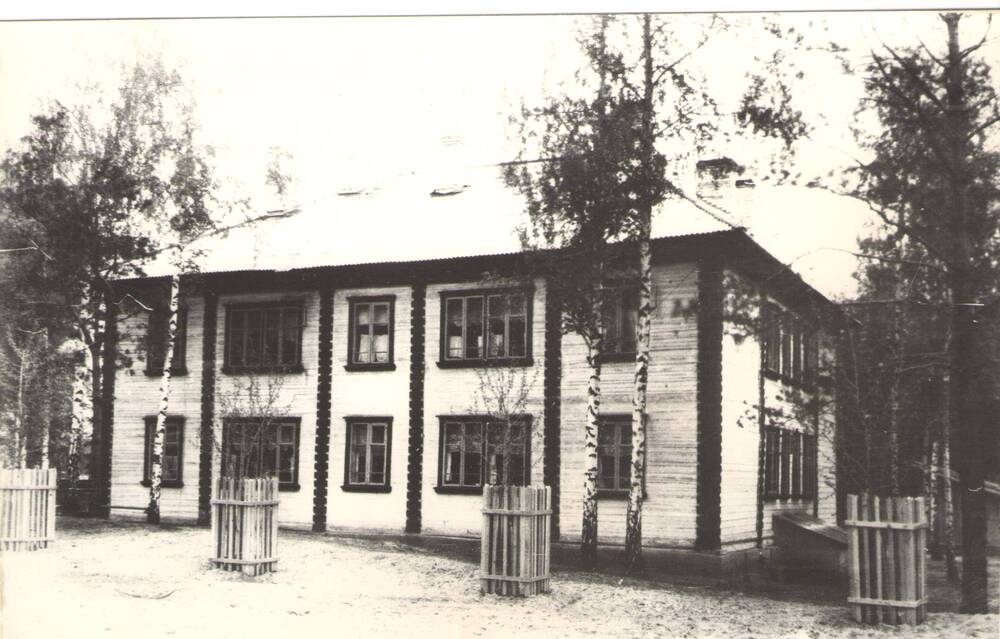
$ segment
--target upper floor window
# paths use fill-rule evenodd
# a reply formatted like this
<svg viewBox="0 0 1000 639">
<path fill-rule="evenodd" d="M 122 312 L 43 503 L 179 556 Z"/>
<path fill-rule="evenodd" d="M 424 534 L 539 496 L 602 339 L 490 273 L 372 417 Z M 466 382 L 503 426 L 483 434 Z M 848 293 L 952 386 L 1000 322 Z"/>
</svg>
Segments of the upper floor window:
<svg viewBox="0 0 1000 639">
<path fill-rule="evenodd" d="M 169 310 L 156 310 L 149 314 L 148 322 L 146 348 L 146 375 L 159 375 L 163 373 L 168 336 Z M 171 375 L 182 375 L 186 373 L 186 357 L 187 309 L 181 306 L 177 313 L 177 323 L 171 369 Z"/>
<path fill-rule="evenodd" d="M 530 358 L 530 294 L 522 290 L 503 290 L 505 291 L 461 292 L 442 294 L 442 321 L 441 364 L 501 362 Z"/>
<path fill-rule="evenodd" d="M 598 491 L 613 493 L 629 491 L 631 479 L 632 428 L 631 416 L 604 416 L 599 424 L 598 431 Z"/>
<path fill-rule="evenodd" d="M 818 339 L 816 331 L 804 321 L 781 309 L 777 305 L 768 303 L 763 309 L 763 329 L 764 371 L 773 377 L 779 377 L 788 382 L 800 384 L 808 389 L 816 382 L 818 359 Z"/>
<path fill-rule="evenodd" d="M 184 418 L 177 416 L 167 416 L 165 423 L 161 457 L 161 486 L 166 487 L 182 487 L 183 440 Z M 148 415 L 145 419 L 144 462 L 143 484 L 148 486 L 151 479 L 152 459 L 157 417 Z"/>
<path fill-rule="evenodd" d="M 390 296 L 379 297 L 349 298 L 349 319 L 348 370 L 385 370 L 393 368 L 393 349 L 394 297 Z"/>
<path fill-rule="evenodd" d="M 388 492 L 390 484 L 391 418 L 367 418 L 359 417 L 347 419 L 347 436 L 345 462 L 345 475 L 344 490 L 352 490 L 378 492 Z"/>
<path fill-rule="evenodd" d="M 479 492 L 484 484 L 529 484 L 529 444 L 530 422 L 527 418 L 523 421 L 507 425 L 481 417 L 442 417 L 441 423 L 438 490 L 444 492 Z"/>
<path fill-rule="evenodd" d="M 242 418 L 228 418 L 224 420 L 222 451 L 223 474 L 230 477 L 253 477 L 275 476 L 279 481 L 279 489 L 298 489 L 298 464 L 299 418 L 288 418 L 246 417 Z"/>
<path fill-rule="evenodd" d="M 301 359 L 301 342 L 303 310 L 301 304 L 282 302 L 283 303 L 235 305 L 227 307 L 225 338 L 225 358 L 223 372 L 298 372 L 302 370 Z"/>
<path fill-rule="evenodd" d="M 636 332 L 638 312 L 638 291 L 634 287 L 612 288 L 606 292 L 602 315 L 604 331 L 604 335 L 602 351 L 603 355 L 617 355 L 634 356 L 636 349 Z"/>
</svg>

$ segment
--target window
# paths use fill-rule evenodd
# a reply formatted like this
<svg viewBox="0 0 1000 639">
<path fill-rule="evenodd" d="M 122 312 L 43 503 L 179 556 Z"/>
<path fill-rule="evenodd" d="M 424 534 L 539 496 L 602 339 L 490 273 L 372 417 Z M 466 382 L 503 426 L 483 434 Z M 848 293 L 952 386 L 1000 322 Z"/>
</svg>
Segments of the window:
<svg viewBox="0 0 1000 639">
<path fill-rule="evenodd" d="M 224 372 L 230 373 L 267 371 L 272 372 L 301 372 L 302 305 L 280 303 L 264 305 L 234 305 L 227 308 Z"/>
<path fill-rule="evenodd" d="M 393 345 L 394 297 L 385 297 L 349 298 L 349 341 L 347 370 L 393 370 Z"/>
<path fill-rule="evenodd" d="M 450 293 L 442 295 L 442 319 L 441 364 L 468 363 L 476 365 L 486 362 L 501 362 L 515 360 L 526 360 L 530 355 L 530 295 L 524 291 L 499 291 L 476 293 Z"/>
<path fill-rule="evenodd" d="M 631 473 L 632 431 L 631 416 L 603 417 L 598 429 L 598 490 L 602 492 L 626 492 L 630 489 Z"/>
<path fill-rule="evenodd" d="M 766 499 L 814 499 L 816 494 L 816 436 L 774 427 L 766 427 L 765 432 L 765 458 L 764 479 Z"/>
<path fill-rule="evenodd" d="M 176 416 L 167 416 L 165 425 L 161 463 L 162 467 L 161 482 L 162 487 L 182 487 L 183 435 L 184 418 Z M 157 416 L 146 416 L 145 423 L 144 462 L 143 485 L 148 486 L 151 480 L 152 456 Z"/>
<path fill-rule="evenodd" d="M 526 418 L 524 422 L 513 423 L 508 427 L 499 422 L 492 422 L 480 417 L 449 417 L 441 419 L 438 492 L 462 492 L 479 493 L 484 484 L 529 484 L 529 443 L 530 423 Z"/>
<path fill-rule="evenodd" d="M 168 338 L 168 331 L 169 311 L 162 310 L 149 313 L 146 346 L 146 375 L 162 375 Z M 186 374 L 186 350 L 187 308 L 178 308 L 177 324 L 171 370 L 171 375 L 181 375 Z"/>
<path fill-rule="evenodd" d="M 815 329 L 773 304 L 767 304 L 764 309 L 763 328 L 764 372 L 773 378 L 780 378 L 787 382 L 810 388 L 816 383 L 818 362 L 818 339 Z"/>
<path fill-rule="evenodd" d="M 390 488 L 391 418 L 358 418 L 347 418 L 347 429 L 345 463 L 345 477 L 343 489 L 348 491 L 388 492 Z"/>
<path fill-rule="evenodd" d="M 638 293 L 636 289 L 630 288 L 609 289 L 605 298 L 603 313 L 604 338 L 602 351 L 604 355 L 619 355 L 634 356 L 636 349 L 636 331 L 638 311 Z"/>
<path fill-rule="evenodd" d="M 232 477 L 252 477 L 277 476 L 281 489 L 298 489 L 298 448 L 299 418 L 274 418 L 252 417 L 238 419 L 226 419 L 224 423 L 223 440 L 223 474 Z"/>
</svg>

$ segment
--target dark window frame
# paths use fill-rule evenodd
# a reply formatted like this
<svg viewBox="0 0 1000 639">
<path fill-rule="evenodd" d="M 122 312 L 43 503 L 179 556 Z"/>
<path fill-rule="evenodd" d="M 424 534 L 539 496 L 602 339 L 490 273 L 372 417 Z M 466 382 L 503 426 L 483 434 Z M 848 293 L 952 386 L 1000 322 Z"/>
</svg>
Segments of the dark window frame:
<svg viewBox="0 0 1000 639">
<path fill-rule="evenodd" d="M 440 292 L 439 345 L 439 358 L 437 364 L 439 368 L 468 368 L 488 366 L 529 366 L 533 364 L 533 318 L 534 286 L 508 286 L 502 287 L 446 290 Z M 516 356 L 488 357 L 489 343 L 489 321 L 488 298 L 497 295 L 514 295 L 519 293 L 524 299 L 524 318 L 525 324 L 524 355 Z M 450 299 L 482 297 L 482 316 L 483 352 L 481 357 L 449 357 L 447 345 L 447 303 Z M 467 322 L 463 322 L 463 350 L 466 346 L 464 338 Z M 509 349 L 510 340 L 506 339 L 506 345 Z M 507 334 L 509 334 L 509 316 Z"/>
<path fill-rule="evenodd" d="M 267 373 L 292 374 L 304 372 L 302 352 L 304 330 L 306 323 L 306 307 L 302 299 L 259 302 L 238 302 L 225 304 L 225 322 L 223 352 L 223 373 L 231 375 Z M 235 313 L 247 313 L 253 311 L 265 312 L 275 310 L 293 310 L 298 312 L 298 324 L 295 328 L 296 333 L 295 361 L 291 363 L 281 363 L 283 351 L 285 320 L 282 313 L 277 338 L 279 351 L 277 364 L 263 363 L 265 331 L 262 324 L 261 333 L 260 356 L 261 364 L 234 364 L 232 360 L 233 318 Z M 246 339 L 244 335 L 243 358 L 246 359 Z M 241 331 L 246 334 L 245 326 Z"/>
<path fill-rule="evenodd" d="M 632 431 L 632 413 L 627 413 L 614 414 L 601 414 L 598 426 L 598 477 L 597 496 L 601 498 L 612 497 L 627 498 L 630 488 L 631 475 Z M 601 430 L 613 425 L 617 433 L 613 443 L 617 454 L 621 445 L 617 436 L 618 430 L 624 428 L 629 432 L 628 452 L 628 478 L 625 485 L 612 488 L 604 488 L 600 487 L 601 479 Z M 620 462 L 620 458 L 616 454 L 616 464 Z M 619 477 L 619 473 L 615 474 L 616 484 Z"/>
<path fill-rule="evenodd" d="M 818 375 L 818 332 L 813 324 L 782 308 L 773 302 L 765 302 L 762 325 L 763 373 L 766 377 L 808 390 L 814 390 Z"/>
<path fill-rule="evenodd" d="M 292 480 L 281 482 L 279 474 L 279 491 L 296 491 L 300 490 L 299 478 L 301 451 L 300 441 L 301 437 L 301 418 L 285 416 L 270 419 L 268 426 L 279 427 L 285 425 L 294 425 Z M 258 416 L 246 416 L 242 417 L 223 417 L 222 458 L 221 464 L 225 464 L 225 457 L 228 453 L 231 432 L 231 428 L 235 425 L 250 423 L 263 418 Z M 280 433 L 275 439 L 278 443 L 278 460 L 280 463 Z M 263 447 L 261 447 L 261 455 L 263 455 Z"/>
<path fill-rule="evenodd" d="M 146 366 L 143 372 L 148 376 L 160 376 L 163 372 L 163 362 L 165 358 L 169 310 L 154 310 L 149 313 L 147 319 L 146 350 Z M 179 306 L 178 311 L 178 322 L 171 368 L 170 372 L 172 377 L 184 376 L 188 374 L 186 365 L 187 349 L 188 310 L 187 306 Z"/>
<path fill-rule="evenodd" d="M 440 494 L 482 494 L 489 468 L 488 460 L 489 428 L 491 424 L 500 424 L 499 420 L 493 419 L 483 415 L 440 415 L 439 420 L 438 461 L 436 492 Z M 480 459 L 479 480 L 477 484 L 444 484 L 445 467 L 446 425 L 455 423 L 480 425 Z M 522 415 L 515 420 L 523 428 L 524 454 L 522 485 L 531 485 L 531 454 L 532 420 L 530 415 Z"/>
<path fill-rule="evenodd" d="M 625 324 L 625 295 L 634 295 L 636 319 L 638 319 L 638 287 L 634 285 L 627 285 L 610 285 L 605 288 L 605 299 L 602 308 L 603 317 L 602 322 L 605 334 L 602 340 L 602 351 L 600 355 L 601 362 L 629 362 L 634 361 L 637 353 L 637 326 L 632 326 L 631 344 L 629 349 L 624 349 L 621 343 L 615 350 L 609 350 L 608 345 L 613 340 L 620 342 L 625 341 L 624 332 L 617 336 L 608 336 L 607 310 L 611 310 L 615 313 L 617 325 L 622 332 Z"/>
<path fill-rule="evenodd" d="M 165 488 L 183 488 L 184 438 L 185 417 L 176 415 L 168 415 L 165 422 L 164 445 L 163 458 L 166 458 L 167 430 L 173 427 L 177 429 L 178 448 L 177 459 L 177 477 L 173 479 L 161 478 L 161 486 Z M 140 483 L 144 486 L 149 487 L 151 483 L 151 462 L 153 439 L 153 433 L 156 427 L 157 416 L 153 415 L 144 417 L 144 444 L 143 448 L 144 458 L 143 477 Z"/>
<path fill-rule="evenodd" d="M 356 492 L 387 493 L 391 492 L 392 426 L 393 418 L 389 416 L 346 416 L 345 421 L 345 448 L 344 471 L 344 482 L 341 487 L 344 492 Z M 386 426 L 384 480 L 381 484 L 369 483 L 352 483 L 350 474 L 352 449 L 352 437 L 354 430 L 354 426 L 360 424 L 373 425 L 382 425 Z M 367 458 L 371 459 L 370 453 Z"/>
<path fill-rule="evenodd" d="M 778 426 L 765 426 L 764 490 L 765 501 L 786 500 L 795 500 L 800 501 L 816 499 L 818 475 L 816 435 L 809 432 L 786 429 Z"/>
<path fill-rule="evenodd" d="M 396 369 L 394 361 L 394 343 L 395 295 L 379 295 L 377 296 L 353 296 L 347 297 L 348 307 L 348 337 L 347 362 L 344 367 L 345 370 L 354 372 L 367 371 L 391 371 Z M 384 303 L 388 305 L 388 360 L 384 362 L 355 362 L 356 310 L 357 305 L 367 304 L 372 305 Z"/>
</svg>

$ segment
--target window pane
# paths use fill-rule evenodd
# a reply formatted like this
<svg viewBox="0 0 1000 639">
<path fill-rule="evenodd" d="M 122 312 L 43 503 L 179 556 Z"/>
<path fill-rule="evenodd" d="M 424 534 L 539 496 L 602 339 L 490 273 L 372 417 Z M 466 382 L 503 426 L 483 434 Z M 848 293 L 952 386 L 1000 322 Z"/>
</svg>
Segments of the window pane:
<svg viewBox="0 0 1000 639">
<path fill-rule="evenodd" d="M 599 449 L 598 464 L 599 469 L 598 484 L 598 488 L 603 489 L 615 489 L 615 478 L 616 474 L 615 467 L 616 456 L 613 447 L 605 449 Z"/>
<path fill-rule="evenodd" d="M 246 326 L 244 360 L 244 364 L 250 366 L 261 364 L 261 349 L 262 339 L 263 317 L 261 311 L 255 310 L 247 311 L 245 320 Z"/>
<path fill-rule="evenodd" d="M 381 424 L 373 424 L 371 427 L 371 443 L 385 443 L 385 438 L 386 426 Z"/>
<path fill-rule="evenodd" d="M 287 444 L 281 444 L 280 449 L 279 470 L 278 474 L 279 482 L 290 482 L 294 481 L 294 446 Z"/>
<path fill-rule="evenodd" d="M 447 320 L 446 330 L 447 348 L 447 357 L 454 358 L 461 358 L 463 355 L 463 341 L 462 337 L 463 317 L 463 299 L 459 298 L 448 299 L 446 308 Z"/>
<path fill-rule="evenodd" d="M 617 428 L 618 438 L 618 442 L 627 446 L 631 446 L 632 436 L 632 430 L 631 423 L 619 423 Z"/>
<path fill-rule="evenodd" d="M 448 484 L 452 484 L 456 485 L 461 483 L 462 444 L 463 443 L 462 424 L 456 423 L 446 423 L 445 428 L 444 457 L 443 483 Z"/>
<path fill-rule="evenodd" d="M 288 365 L 298 364 L 300 360 L 299 345 L 300 341 L 301 311 L 298 309 L 283 309 L 282 346 L 281 363 Z"/>
<path fill-rule="evenodd" d="M 509 312 L 511 316 L 521 316 L 525 315 L 525 296 L 521 294 L 513 294 L 509 296 Z"/>
<path fill-rule="evenodd" d="M 523 357 L 526 353 L 526 325 L 524 317 L 510 317 L 509 329 L 510 341 L 508 355 L 511 357 Z"/>
<path fill-rule="evenodd" d="M 229 312 L 229 322 L 227 328 L 229 335 L 228 351 L 229 361 L 230 365 L 241 365 L 243 361 L 244 321 L 244 314 L 239 312 Z"/>
<path fill-rule="evenodd" d="M 371 453 L 370 482 L 376 484 L 380 484 L 384 483 L 385 477 L 385 444 L 373 444 L 371 447 Z"/>
<path fill-rule="evenodd" d="M 351 447 L 350 483 L 366 483 L 367 466 L 366 445 L 355 439 Z"/>
<path fill-rule="evenodd" d="M 623 489 L 629 489 L 631 482 L 631 446 L 622 445 L 618 447 L 618 488 Z"/>
<path fill-rule="evenodd" d="M 371 322 L 371 305 L 369 304 L 360 303 L 355 306 L 356 325 L 360 327 L 362 326 L 367 327 Z"/>
<path fill-rule="evenodd" d="M 466 299 L 466 321 L 465 358 L 482 358 L 483 336 L 483 297 L 470 297 Z"/>
<path fill-rule="evenodd" d="M 379 362 L 388 362 L 389 338 L 387 325 L 376 325 L 373 327 L 375 333 L 373 346 L 374 350 L 374 361 Z"/>
<path fill-rule="evenodd" d="M 483 439 L 482 428 L 479 423 L 466 423 L 465 427 L 464 450 L 465 451 L 463 485 L 474 486 L 481 484 Z"/>
<path fill-rule="evenodd" d="M 263 363 L 267 365 L 273 365 L 278 363 L 279 333 L 281 326 L 281 315 L 279 309 L 270 309 L 265 313 L 264 342 Z"/>
<path fill-rule="evenodd" d="M 162 464 L 162 470 L 161 481 L 177 481 L 178 477 L 178 460 L 176 456 L 164 456 Z"/>
<path fill-rule="evenodd" d="M 358 327 L 358 332 L 355 333 L 355 343 L 354 347 L 356 363 L 368 363 L 372 361 L 371 357 L 372 345 L 372 339 L 370 334 L 366 332 L 359 332 L 363 329 L 367 332 L 368 326 Z"/>
<path fill-rule="evenodd" d="M 638 295 L 637 291 L 631 290 L 624 293 L 622 297 L 622 322 L 620 340 L 621 348 L 621 352 L 631 352 L 636 350 L 636 333 L 638 318 Z"/>
<path fill-rule="evenodd" d="M 505 297 L 497 295 L 488 297 L 489 332 L 488 357 L 502 357 L 506 355 L 506 348 L 505 339 L 506 325 L 505 318 L 507 310 L 507 301 Z"/>
<path fill-rule="evenodd" d="M 377 304 L 374 304 L 374 311 L 373 309 L 374 316 L 373 323 L 388 325 L 389 321 L 389 307 L 387 303 L 381 303 Z"/>
<path fill-rule="evenodd" d="M 598 442 L 599 446 L 613 445 L 615 442 L 615 437 L 616 429 L 614 428 L 614 424 L 600 424 L 598 428 Z"/>
</svg>

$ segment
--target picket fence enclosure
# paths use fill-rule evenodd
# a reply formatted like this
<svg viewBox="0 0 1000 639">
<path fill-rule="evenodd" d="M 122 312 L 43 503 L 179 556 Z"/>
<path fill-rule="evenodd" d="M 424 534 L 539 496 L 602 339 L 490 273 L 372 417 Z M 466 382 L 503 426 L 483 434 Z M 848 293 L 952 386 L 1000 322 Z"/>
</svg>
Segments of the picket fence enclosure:
<svg viewBox="0 0 1000 639">
<path fill-rule="evenodd" d="M 248 576 L 258 576 L 272 571 L 277 560 L 276 549 L 278 526 L 278 478 L 238 479 L 220 478 L 215 481 L 211 523 L 213 540 L 213 555 L 211 560 L 215 567 L 229 571 L 239 571 Z"/>
<path fill-rule="evenodd" d="M 843 523 L 848 529 L 850 595 L 848 599 L 854 619 L 859 623 L 918 624 L 926 620 L 926 557 L 927 525 L 924 498 L 902 497 L 881 498 L 870 495 L 847 495 L 847 520 Z"/>
<path fill-rule="evenodd" d="M 527 596 L 548 592 L 550 588 L 550 548 L 551 488 L 542 486 L 500 486 L 486 485 L 483 492 L 483 510 L 480 579 L 482 593 L 515 596 Z"/>
<path fill-rule="evenodd" d="M 53 468 L 47 469 L 0 469 L 0 547 L 4 550 L 34 550 L 46 548 L 55 538 L 57 470 Z"/>
</svg>

